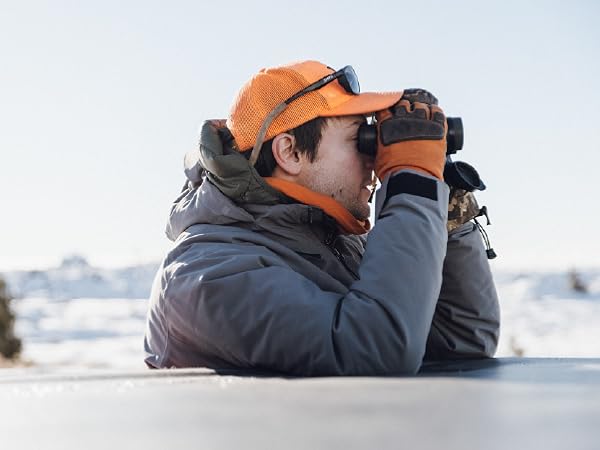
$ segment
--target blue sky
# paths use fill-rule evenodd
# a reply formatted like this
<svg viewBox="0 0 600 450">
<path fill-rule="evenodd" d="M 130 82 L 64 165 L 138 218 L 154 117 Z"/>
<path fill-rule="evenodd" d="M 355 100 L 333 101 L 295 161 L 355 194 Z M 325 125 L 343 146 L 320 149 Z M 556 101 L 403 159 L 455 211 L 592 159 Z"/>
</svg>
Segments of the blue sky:
<svg viewBox="0 0 600 450">
<path fill-rule="evenodd" d="M 538 269 L 600 266 L 600 252 L 597 172 L 600 165 L 600 129 L 597 110 L 600 103 L 600 6 L 594 1 L 470 2 L 284 2 L 280 1 L 240 2 L 76 1 L 0 1 L 0 204 L 3 212 L 0 224 L 0 270 L 56 265 L 65 254 L 82 253 L 94 264 L 113 266 L 159 260 L 169 246 L 163 230 L 170 205 L 183 183 L 182 158 L 195 144 L 200 123 L 207 118 L 225 117 L 238 88 L 260 68 L 302 59 L 318 59 L 333 67 L 353 64 L 364 91 L 398 90 L 409 87 L 423 87 L 435 93 L 447 114 L 464 118 L 465 148 L 457 157 L 476 166 L 489 188 L 477 197 L 488 206 L 493 225 L 487 229 L 500 257 L 492 263 L 497 267 Z"/>
</svg>

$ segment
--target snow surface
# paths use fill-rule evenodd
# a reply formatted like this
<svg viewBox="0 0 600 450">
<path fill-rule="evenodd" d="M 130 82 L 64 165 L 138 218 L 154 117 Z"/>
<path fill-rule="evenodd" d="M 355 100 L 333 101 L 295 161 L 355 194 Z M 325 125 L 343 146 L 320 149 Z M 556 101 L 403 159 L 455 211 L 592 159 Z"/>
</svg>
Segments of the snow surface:
<svg viewBox="0 0 600 450">
<path fill-rule="evenodd" d="M 24 341 L 23 358 L 37 365 L 50 366 L 81 366 L 99 368 L 143 368 L 143 338 L 147 306 L 147 299 L 100 299 L 84 298 L 68 300 L 58 300 L 36 297 L 31 297 L 12 302 L 17 316 L 15 331 Z"/>
<path fill-rule="evenodd" d="M 156 267 L 151 265 L 109 270 L 92 268 L 83 258 L 73 257 L 63 263 L 60 267 L 46 271 L 23 271 L 4 274 L 15 298 L 12 305 L 17 315 L 16 332 L 24 341 L 24 358 L 42 366 L 110 368 L 124 369 L 145 367 L 143 363 L 143 338 L 148 295 Z M 588 292 L 577 292 L 571 287 L 572 279 L 569 273 L 502 272 L 494 273 L 500 298 L 502 314 L 501 338 L 496 356 L 563 357 L 600 357 L 600 270 L 578 272 L 578 279 Z"/>
<path fill-rule="evenodd" d="M 587 293 L 573 291 L 571 287 L 571 278 L 569 273 L 499 273 L 495 274 L 502 315 L 501 336 L 496 356 L 559 357 L 600 357 L 600 271 L 581 271 L 578 276 L 587 288 Z"/>
</svg>

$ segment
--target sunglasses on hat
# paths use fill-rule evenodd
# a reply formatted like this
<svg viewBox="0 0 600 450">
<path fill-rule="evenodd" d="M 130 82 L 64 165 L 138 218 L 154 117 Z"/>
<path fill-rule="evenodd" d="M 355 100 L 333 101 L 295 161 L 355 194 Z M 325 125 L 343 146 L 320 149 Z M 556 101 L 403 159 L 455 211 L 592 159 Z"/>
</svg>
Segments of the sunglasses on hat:
<svg viewBox="0 0 600 450">
<path fill-rule="evenodd" d="M 342 87 L 349 93 L 356 95 L 360 94 L 360 87 L 358 78 L 352 66 L 348 65 L 341 69 L 325 76 L 304 88 L 276 106 L 266 117 L 260 129 L 250 157 L 250 163 L 254 166 L 257 160 L 267 131 L 272 122 L 284 111 L 289 104 L 304 95 L 317 90 L 330 83 L 337 80 Z"/>
</svg>

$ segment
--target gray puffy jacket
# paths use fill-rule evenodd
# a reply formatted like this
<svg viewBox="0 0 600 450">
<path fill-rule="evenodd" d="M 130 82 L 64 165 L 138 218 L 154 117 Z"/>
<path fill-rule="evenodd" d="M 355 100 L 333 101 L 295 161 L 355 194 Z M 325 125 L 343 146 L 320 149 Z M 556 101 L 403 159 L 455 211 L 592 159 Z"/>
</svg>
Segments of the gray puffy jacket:
<svg viewBox="0 0 600 450">
<path fill-rule="evenodd" d="M 448 235 L 446 228 L 449 189 L 443 182 L 404 170 L 385 181 L 377 194 L 375 227 L 365 236 L 339 235 L 335 223 L 319 209 L 290 201 L 264 183 L 241 155 L 223 148 L 213 126 L 204 125 L 199 151 L 186 160 L 187 185 L 172 208 L 166 234 L 175 244 L 161 264 L 152 287 L 145 340 L 146 363 L 151 367 L 203 367 L 276 372 L 294 375 L 383 375 L 416 373 L 424 360 L 490 357 L 495 352 L 499 331 L 499 312 L 497 296 L 482 242 L 473 224 L 467 223 Z"/>
</svg>

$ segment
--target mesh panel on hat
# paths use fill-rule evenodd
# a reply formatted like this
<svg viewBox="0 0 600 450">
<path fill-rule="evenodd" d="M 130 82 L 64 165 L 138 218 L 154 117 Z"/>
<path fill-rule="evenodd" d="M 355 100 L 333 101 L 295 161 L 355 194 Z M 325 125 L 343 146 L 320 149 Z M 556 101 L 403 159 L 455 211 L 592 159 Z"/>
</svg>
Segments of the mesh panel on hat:
<svg viewBox="0 0 600 450">
<path fill-rule="evenodd" d="M 240 150 L 244 151 L 252 148 L 265 117 L 280 103 L 311 83 L 296 71 L 285 68 L 277 68 L 259 73 L 243 87 L 235 101 L 227 124 L 235 139 Z M 318 91 L 314 91 L 293 101 L 269 127 L 265 140 L 269 140 L 278 134 L 294 128 L 317 117 L 320 112 L 329 108 L 328 102 Z"/>
</svg>

